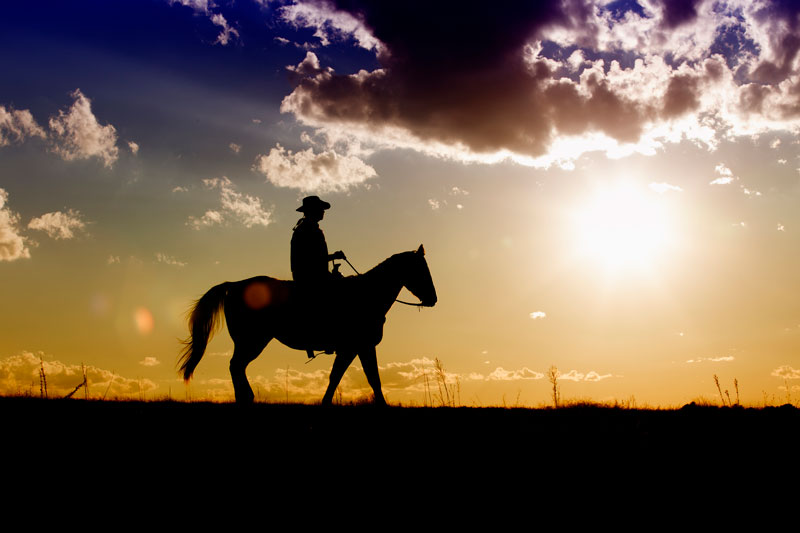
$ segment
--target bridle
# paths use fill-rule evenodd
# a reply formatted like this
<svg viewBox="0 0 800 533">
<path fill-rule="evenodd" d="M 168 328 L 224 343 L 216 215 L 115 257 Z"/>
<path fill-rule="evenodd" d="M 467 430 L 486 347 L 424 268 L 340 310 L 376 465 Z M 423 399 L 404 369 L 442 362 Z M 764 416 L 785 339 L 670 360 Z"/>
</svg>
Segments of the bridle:
<svg viewBox="0 0 800 533">
<path fill-rule="evenodd" d="M 417 303 L 407 302 L 399 299 L 395 299 L 395 302 L 410 306 L 415 306 L 420 308 L 423 307 L 428 307 L 422 303 Z M 343 257 L 344 260 L 357 275 L 361 275 L 359 271 L 352 265 L 346 257 Z"/>
</svg>

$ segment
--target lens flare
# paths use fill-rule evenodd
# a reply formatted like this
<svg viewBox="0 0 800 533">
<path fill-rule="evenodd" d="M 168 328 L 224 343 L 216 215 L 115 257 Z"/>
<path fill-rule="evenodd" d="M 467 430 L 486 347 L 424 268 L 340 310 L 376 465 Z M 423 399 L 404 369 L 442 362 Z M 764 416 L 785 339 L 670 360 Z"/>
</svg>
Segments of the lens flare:
<svg viewBox="0 0 800 533">
<path fill-rule="evenodd" d="M 152 332 L 154 328 L 154 319 L 152 314 L 146 307 L 138 307 L 134 313 L 134 321 L 139 334 L 146 335 Z"/>
</svg>

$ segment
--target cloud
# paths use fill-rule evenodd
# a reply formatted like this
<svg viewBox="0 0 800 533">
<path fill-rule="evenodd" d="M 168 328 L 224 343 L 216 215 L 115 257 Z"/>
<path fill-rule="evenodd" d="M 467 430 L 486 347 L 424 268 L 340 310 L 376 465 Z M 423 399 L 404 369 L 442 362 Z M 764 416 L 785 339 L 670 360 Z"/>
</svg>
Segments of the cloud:
<svg viewBox="0 0 800 533">
<path fill-rule="evenodd" d="M 30 258 L 30 252 L 27 246 L 26 238 L 19 233 L 19 215 L 10 210 L 7 206 L 9 193 L 0 187 L 0 261 L 12 261 L 23 258 Z"/>
<path fill-rule="evenodd" d="M 357 157 L 337 154 L 335 150 L 328 150 L 315 154 L 312 148 L 296 152 L 288 151 L 279 144 L 266 155 L 259 155 L 253 168 L 265 175 L 268 181 L 279 187 L 295 188 L 305 192 L 342 192 L 360 184 L 377 175 L 376 171 Z"/>
<path fill-rule="evenodd" d="M 720 163 L 715 167 L 715 171 L 720 177 L 716 178 L 710 182 L 710 185 L 726 185 L 732 183 L 736 178 L 733 174 L 731 170 L 722 163 Z"/>
<path fill-rule="evenodd" d="M 360 47 L 370 50 L 380 49 L 381 44 L 364 25 L 359 16 L 336 8 L 332 2 L 320 1 L 318 2 L 300 2 L 280 8 L 279 12 L 283 20 L 298 28 L 315 28 L 314 36 L 319 39 L 322 46 L 328 46 L 332 41 L 345 39 L 352 36 Z"/>
<path fill-rule="evenodd" d="M 256 226 L 267 226 L 271 223 L 272 211 L 263 209 L 260 198 L 237 192 L 233 183 L 225 176 L 221 178 L 206 179 L 202 180 L 206 188 L 220 190 L 221 210 L 208 210 L 201 218 L 190 217 L 187 223 L 197 229 L 204 227 L 222 224 L 234 220 L 249 228 Z"/>
<path fill-rule="evenodd" d="M 669 191 L 681 192 L 684 190 L 680 187 L 663 182 L 659 183 L 654 182 L 649 184 L 649 188 L 657 193 L 662 194 Z"/>
<path fill-rule="evenodd" d="M 49 125 L 54 143 L 53 150 L 65 160 L 84 159 L 95 157 L 101 159 L 106 167 L 111 167 L 118 157 L 117 138 L 116 129 L 111 125 L 101 126 L 92 112 L 90 100 L 83 95 L 79 88 L 71 93 L 74 101 L 68 111 L 59 111 L 58 115 L 50 118 Z"/>
<path fill-rule="evenodd" d="M 440 209 L 441 205 L 442 205 L 441 202 L 435 199 L 431 198 L 432 199 L 428 199 L 428 203 L 429 207 L 433 210 L 436 210 Z"/>
<path fill-rule="evenodd" d="M 130 141 L 129 140 L 128 145 L 128 146 L 132 154 L 137 155 L 140 147 L 139 146 L 136 142 Z"/>
<path fill-rule="evenodd" d="M 169 0 L 169 4 L 178 4 L 183 6 L 192 8 L 196 12 L 207 16 L 214 25 L 219 26 L 221 30 L 214 43 L 226 46 L 230 41 L 232 37 L 240 38 L 237 30 L 229 25 L 224 16 L 220 13 L 213 13 L 211 9 L 217 7 L 212 0 Z"/>
<path fill-rule="evenodd" d="M 159 360 L 156 357 L 148 356 L 141 361 L 139 361 L 139 364 L 143 366 L 150 367 L 157 366 L 161 364 Z"/>
<path fill-rule="evenodd" d="M 37 124 L 29 110 L 23 110 L 7 109 L 3 106 L 0 106 L 0 146 L 9 145 L 12 139 L 17 142 L 21 142 L 30 137 L 46 138 L 46 132 Z"/>
<path fill-rule="evenodd" d="M 239 38 L 239 34 L 237 30 L 229 26 L 226 20 L 222 14 L 217 13 L 210 16 L 212 23 L 222 28 L 220 33 L 217 38 L 215 44 L 227 45 L 230 41 L 231 37 Z"/>
<path fill-rule="evenodd" d="M 64 363 L 43 354 L 25 351 L 20 354 L 0 359 L 0 394 L 29 394 L 35 396 L 40 394 L 39 376 L 40 368 L 44 368 L 48 394 L 49 397 L 62 397 L 71 392 L 82 382 L 84 369 L 81 365 Z M 157 385 L 148 379 L 128 379 L 92 365 L 86 365 L 85 369 L 91 398 L 137 397 L 141 394 L 155 390 Z M 79 394 L 83 394 L 82 389 Z"/>
<path fill-rule="evenodd" d="M 736 358 L 733 356 L 720 356 L 718 357 L 706 357 L 687 360 L 686 363 L 699 363 L 708 361 L 709 362 L 729 362 L 734 360 Z"/>
<path fill-rule="evenodd" d="M 581 373 L 575 370 L 570 371 L 559 375 L 559 380 L 563 380 L 579 382 L 596 382 L 613 377 L 612 374 L 606 374 L 602 375 L 593 370 L 586 373 Z"/>
<path fill-rule="evenodd" d="M 506 381 L 529 380 L 536 380 L 544 378 L 544 373 L 533 371 L 526 367 L 518 370 L 506 370 L 501 367 L 497 367 L 494 371 L 487 375 L 485 379 L 488 381 Z"/>
<path fill-rule="evenodd" d="M 229 148 L 235 153 L 238 154 L 241 150 L 242 146 L 232 142 L 229 144 Z"/>
<path fill-rule="evenodd" d="M 535 320 L 544 318 L 547 316 L 545 312 L 541 311 L 536 311 L 529 314 L 530 318 Z"/>
<path fill-rule="evenodd" d="M 86 224 L 81 218 L 80 212 L 75 210 L 70 209 L 65 213 L 59 211 L 43 214 L 42 216 L 34 218 L 28 224 L 27 228 L 46 232 L 48 236 L 57 240 L 64 239 L 71 239 L 75 237 L 75 232 L 85 229 Z"/>
<path fill-rule="evenodd" d="M 713 151 L 721 140 L 767 132 L 800 130 L 800 64 L 797 60 L 800 40 L 797 6 L 788 2 L 707 1 L 618 3 L 601 0 L 557 0 L 513 3 L 487 17 L 485 9 L 416 2 L 387 3 L 344 0 L 337 2 L 299 2 L 280 11 L 289 24 L 315 29 L 322 44 L 348 37 L 375 53 L 380 68 L 342 75 L 322 64 L 313 52 L 290 70 L 295 87 L 280 108 L 327 137 L 331 145 L 344 142 L 364 150 L 403 148 L 464 161 L 495 162 L 506 158 L 534 166 L 568 165 L 582 153 L 601 150 L 613 158 L 635 153 L 652 154 L 667 144 L 686 140 Z"/>
<path fill-rule="evenodd" d="M 792 367 L 787 365 L 783 365 L 775 369 L 771 372 L 771 376 L 778 377 L 782 379 L 800 379 L 800 370 L 795 369 Z"/>
<path fill-rule="evenodd" d="M 162 253 L 156 253 L 155 256 L 157 262 L 162 263 L 173 266 L 184 267 L 188 263 L 179 261 L 173 257 Z"/>
<path fill-rule="evenodd" d="M 213 1 L 205 0 L 168 0 L 172 4 L 179 4 L 188 7 L 190 7 L 199 12 L 206 13 L 208 12 L 210 7 L 213 7 Z"/>
</svg>

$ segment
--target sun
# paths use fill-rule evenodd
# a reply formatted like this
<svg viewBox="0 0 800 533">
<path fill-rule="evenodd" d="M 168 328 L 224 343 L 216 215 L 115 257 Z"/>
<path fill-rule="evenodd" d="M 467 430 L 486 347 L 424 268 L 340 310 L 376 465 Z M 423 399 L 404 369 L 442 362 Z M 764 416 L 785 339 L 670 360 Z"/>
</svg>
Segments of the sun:
<svg viewBox="0 0 800 533">
<path fill-rule="evenodd" d="M 601 188 L 579 205 L 573 214 L 573 234 L 578 256 L 611 274 L 635 271 L 651 270 L 664 260 L 673 241 L 672 220 L 667 203 L 656 192 L 628 183 L 620 183 Z"/>
</svg>

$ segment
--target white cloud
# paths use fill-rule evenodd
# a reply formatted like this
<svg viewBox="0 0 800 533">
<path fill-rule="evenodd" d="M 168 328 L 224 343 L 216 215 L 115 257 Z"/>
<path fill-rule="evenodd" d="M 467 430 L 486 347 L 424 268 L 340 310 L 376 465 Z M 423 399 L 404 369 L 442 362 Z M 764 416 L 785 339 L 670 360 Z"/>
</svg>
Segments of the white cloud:
<svg viewBox="0 0 800 533">
<path fill-rule="evenodd" d="M 530 318 L 535 320 L 544 318 L 547 316 L 545 312 L 541 311 L 530 312 Z"/>
<path fill-rule="evenodd" d="M 777 149 L 781 144 L 781 139 L 779 138 L 777 138 L 770 143 L 770 147 L 773 149 Z"/>
<path fill-rule="evenodd" d="M 184 267 L 188 263 L 179 261 L 173 257 L 162 253 L 156 253 L 155 256 L 157 262 L 162 263 L 173 266 Z"/>
<path fill-rule="evenodd" d="M 128 145 L 128 146 L 132 154 L 136 155 L 137 154 L 139 150 L 139 146 L 136 142 L 130 141 L 129 140 Z"/>
<path fill-rule="evenodd" d="M 210 16 L 212 23 L 222 28 L 221 31 L 216 40 L 215 44 L 227 45 L 230 41 L 231 37 L 239 37 L 238 31 L 230 26 L 222 14 L 217 13 Z"/>
<path fill-rule="evenodd" d="M 721 177 L 713 180 L 708 184 L 713 185 L 723 185 L 730 184 L 733 180 L 733 178 L 729 177 Z"/>
<path fill-rule="evenodd" d="M 339 40 L 352 36 L 360 46 L 369 50 L 381 50 L 381 44 L 358 18 L 344 11 L 337 11 L 334 6 L 326 1 L 311 3 L 298 3 L 280 8 L 279 12 L 284 20 L 297 27 L 316 28 L 314 36 L 318 38 L 323 46 L 329 45 L 332 40 Z"/>
<path fill-rule="evenodd" d="M 71 392 L 83 381 L 83 367 L 78 364 L 67 364 L 40 353 L 36 354 L 25 351 L 20 354 L 0 359 L 0 394 L 29 394 L 38 397 L 40 393 L 39 372 L 43 365 L 47 383 L 48 397 L 53 398 L 62 397 Z M 117 375 L 110 371 L 87 364 L 85 368 L 91 398 L 138 398 L 140 394 L 153 391 L 156 387 L 155 383 L 146 379 L 130 379 Z M 78 394 L 83 395 L 83 390 Z"/>
<path fill-rule="evenodd" d="M 206 187 L 212 189 L 219 189 L 220 193 L 221 210 L 208 210 L 201 218 L 190 217 L 188 223 L 196 229 L 219 224 L 234 220 L 239 222 L 248 228 L 259 225 L 265 227 L 271 224 L 272 211 L 263 209 L 260 198 L 237 192 L 233 183 L 228 178 L 223 176 L 222 178 L 204 179 L 203 182 Z"/>
<path fill-rule="evenodd" d="M 777 161 L 778 163 L 783 165 L 787 164 L 787 160 L 785 159 L 778 159 Z"/>
<path fill-rule="evenodd" d="M 232 142 L 229 144 L 229 148 L 235 153 L 238 154 L 241 150 L 241 145 Z"/>
<path fill-rule="evenodd" d="M 213 1 L 205 0 L 169 0 L 171 4 L 179 4 L 188 7 L 190 7 L 199 12 L 206 13 L 208 12 L 210 7 L 213 7 Z"/>
<path fill-rule="evenodd" d="M 26 243 L 26 238 L 19 233 L 18 223 L 20 216 L 7 208 L 8 194 L 4 189 L 0 188 L 0 261 L 13 261 L 22 258 L 30 258 L 30 252 Z"/>
<path fill-rule="evenodd" d="M 295 188 L 305 192 L 342 192 L 360 184 L 377 175 L 376 171 L 357 157 L 337 154 L 335 150 L 327 150 L 315 155 L 312 148 L 294 153 L 277 144 L 268 155 L 259 155 L 253 168 L 265 175 L 268 181 L 279 187 Z"/>
<path fill-rule="evenodd" d="M 161 364 L 159 360 L 156 357 L 148 356 L 141 361 L 139 361 L 139 364 L 143 366 L 150 367 L 157 366 Z"/>
<path fill-rule="evenodd" d="M 110 255 L 107 259 L 107 261 L 106 261 L 108 265 L 116 264 L 120 264 L 121 260 L 119 256 Z"/>
<path fill-rule="evenodd" d="M 733 356 L 721 356 L 717 357 L 704 357 L 693 359 L 687 360 L 686 363 L 699 363 L 708 361 L 709 362 L 729 362 L 734 360 L 736 358 Z"/>
<path fill-rule="evenodd" d="M 45 138 L 47 133 L 37 124 L 29 110 L 23 110 L 7 109 L 3 106 L 0 106 L 0 146 L 4 146 L 9 144 L 12 138 L 17 142 L 21 142 L 29 137 L 36 137 Z"/>
<path fill-rule="evenodd" d="M 572 369 L 570 372 L 559 374 L 559 380 L 563 380 L 579 382 L 583 381 L 586 382 L 595 382 L 614 377 L 610 374 L 606 374 L 602 375 L 592 370 L 585 374 Z"/>
<path fill-rule="evenodd" d="M 544 378 L 544 374 L 534 371 L 526 367 L 518 370 L 506 370 L 501 367 L 497 367 L 494 371 L 487 375 L 485 379 L 488 381 L 506 381 L 529 380 L 536 380 Z"/>
<path fill-rule="evenodd" d="M 174 193 L 183 192 L 188 192 L 188 188 L 186 187 L 181 186 L 177 186 L 172 189 L 173 194 Z"/>
<path fill-rule="evenodd" d="M 736 178 L 733 174 L 731 170 L 722 163 L 720 163 L 715 167 L 715 171 L 720 177 L 716 178 L 710 182 L 710 185 L 724 185 L 732 183 Z"/>
<path fill-rule="evenodd" d="M 657 193 L 662 194 L 669 191 L 681 192 L 684 190 L 680 187 L 663 182 L 659 183 L 654 182 L 649 184 L 649 188 Z"/>
<path fill-rule="evenodd" d="M 436 210 L 440 209 L 441 205 L 441 204 L 438 200 L 431 198 L 432 199 L 428 199 L 428 204 L 432 210 Z"/>
<path fill-rule="evenodd" d="M 783 224 L 779 223 L 777 225 L 777 231 L 784 232 L 785 232 L 785 228 Z"/>
<path fill-rule="evenodd" d="M 61 110 L 58 115 L 50 118 L 49 124 L 54 142 L 53 150 L 66 160 L 83 159 L 94 157 L 101 159 L 106 167 L 111 167 L 118 157 L 117 138 L 116 129 L 111 125 L 101 126 L 92 112 L 90 100 L 83 95 L 79 88 L 70 94 L 75 100 L 67 112 Z"/>
<path fill-rule="evenodd" d="M 771 376 L 772 376 L 784 379 L 800 379 L 800 370 L 799 370 L 787 365 L 783 365 L 775 369 L 771 372 Z"/>
<path fill-rule="evenodd" d="M 75 210 L 70 209 L 65 213 L 59 211 L 43 214 L 42 216 L 32 219 L 27 228 L 46 232 L 48 236 L 57 240 L 64 239 L 70 239 L 75 237 L 75 232 L 85 229 L 86 224 L 81 218 L 80 212 Z"/>
</svg>

